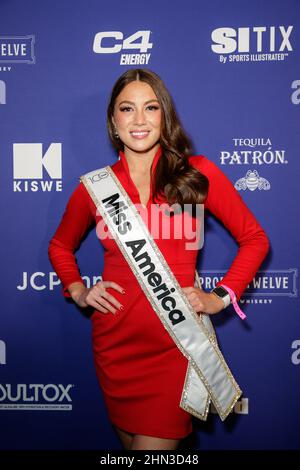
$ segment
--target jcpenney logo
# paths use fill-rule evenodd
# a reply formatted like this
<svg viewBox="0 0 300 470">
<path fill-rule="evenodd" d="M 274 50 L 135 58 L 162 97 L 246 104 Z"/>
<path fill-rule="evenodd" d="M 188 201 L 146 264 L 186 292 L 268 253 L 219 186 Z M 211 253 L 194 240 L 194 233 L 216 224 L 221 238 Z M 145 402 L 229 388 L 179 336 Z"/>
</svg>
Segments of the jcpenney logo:
<svg viewBox="0 0 300 470">
<path fill-rule="evenodd" d="M 16 285 L 16 289 L 20 291 L 25 291 L 32 290 L 40 292 L 41 291 L 53 291 L 56 287 L 62 285 L 60 280 L 55 272 L 35 272 L 31 273 L 26 271 L 21 274 L 21 282 Z M 88 288 L 91 287 L 102 279 L 101 275 L 92 275 L 90 276 L 82 276 L 82 278 Z"/>
</svg>

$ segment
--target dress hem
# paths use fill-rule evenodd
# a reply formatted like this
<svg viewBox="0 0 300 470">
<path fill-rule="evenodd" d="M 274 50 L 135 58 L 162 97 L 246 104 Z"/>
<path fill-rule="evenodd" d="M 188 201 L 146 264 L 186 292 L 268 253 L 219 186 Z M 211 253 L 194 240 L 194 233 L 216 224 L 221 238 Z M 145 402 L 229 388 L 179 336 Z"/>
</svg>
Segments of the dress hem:
<svg viewBox="0 0 300 470">
<path fill-rule="evenodd" d="M 183 439 L 190 435 L 193 431 L 193 428 L 189 431 L 183 435 L 178 435 L 178 433 L 173 433 L 175 434 L 169 433 L 165 433 L 158 431 L 149 431 L 137 430 L 135 429 L 134 431 L 130 429 L 127 426 L 126 428 L 122 425 L 119 424 L 115 421 L 111 421 L 111 424 L 117 427 L 122 430 L 131 434 L 138 434 L 147 436 L 151 437 L 155 437 L 165 439 Z"/>
</svg>

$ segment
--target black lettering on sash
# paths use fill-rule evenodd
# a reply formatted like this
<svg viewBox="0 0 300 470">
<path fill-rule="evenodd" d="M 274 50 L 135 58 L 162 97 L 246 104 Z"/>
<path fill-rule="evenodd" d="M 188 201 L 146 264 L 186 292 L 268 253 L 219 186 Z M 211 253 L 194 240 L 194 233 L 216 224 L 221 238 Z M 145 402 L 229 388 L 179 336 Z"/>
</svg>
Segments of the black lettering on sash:
<svg viewBox="0 0 300 470">
<path fill-rule="evenodd" d="M 111 217 L 128 208 L 124 202 L 122 201 L 116 201 L 119 199 L 120 195 L 119 193 L 116 193 L 106 198 L 102 199 L 102 203 L 104 204 L 106 208 L 109 208 L 107 212 L 110 216 Z"/>
<path fill-rule="evenodd" d="M 147 266 L 148 266 L 148 269 L 142 273 L 145 276 L 155 271 L 155 266 L 153 262 L 151 262 L 151 259 L 148 253 L 146 252 L 143 253 L 134 259 L 137 261 L 141 261 L 140 260 L 144 259 L 146 260 L 142 263 L 138 265 L 141 269 Z"/>
<path fill-rule="evenodd" d="M 146 267 L 148 267 L 148 269 L 142 273 L 145 276 L 155 271 L 155 266 L 151 259 L 147 251 L 139 255 L 138 254 L 142 248 L 143 248 L 146 243 L 146 239 L 140 239 L 142 240 L 138 240 L 130 242 L 126 242 L 126 245 L 130 247 L 132 250 L 132 254 L 136 262 L 137 262 L 144 259 L 145 260 L 143 263 L 139 264 L 139 268 L 142 269 Z"/>
<path fill-rule="evenodd" d="M 124 243 L 132 250 L 132 255 L 134 258 L 135 259 L 140 250 L 143 248 L 146 243 L 146 240 L 144 239 L 140 239 L 142 240 L 136 240 Z"/>
<path fill-rule="evenodd" d="M 186 319 L 182 312 L 180 310 L 174 309 L 174 310 L 170 312 L 168 316 L 171 321 L 173 325 L 175 325 L 185 320 Z"/>
<path fill-rule="evenodd" d="M 116 201 L 120 198 L 120 194 L 119 193 L 115 193 L 103 199 L 102 198 L 102 203 L 107 207 L 113 206 L 112 207 L 109 211 L 108 211 L 110 215 L 114 212 L 116 212 L 116 213 L 122 209 L 127 208 L 123 201 L 119 202 L 120 201 Z"/>
<path fill-rule="evenodd" d="M 146 244 L 146 240 L 144 239 L 130 241 L 125 243 L 131 250 L 135 262 L 142 260 L 144 260 L 144 263 L 139 264 L 139 268 L 143 268 L 147 265 L 148 269 L 142 273 L 145 276 L 149 274 L 147 280 L 149 285 L 153 286 L 153 276 L 157 276 L 155 281 L 161 280 L 161 276 L 157 273 L 153 272 L 156 268 L 154 263 L 151 260 L 151 258 L 147 251 L 140 253 L 140 252 Z M 186 319 L 184 315 L 180 310 L 176 309 L 176 299 L 168 294 L 175 292 L 174 286 L 169 289 L 165 283 L 156 286 L 153 290 L 153 292 L 157 292 L 162 291 L 158 296 L 156 296 L 158 300 L 161 300 L 161 304 L 163 309 L 169 312 L 168 316 L 173 325 L 180 323 Z M 171 302 L 171 308 L 166 304 Z M 170 311 L 170 308 L 174 309 Z"/>
<path fill-rule="evenodd" d="M 156 297 L 159 299 L 159 300 L 170 294 L 170 293 L 175 291 L 175 289 L 173 287 L 169 290 L 166 285 L 165 283 L 164 283 L 159 286 L 152 291 L 156 292 L 160 290 L 164 290 L 165 291 Z"/>
<path fill-rule="evenodd" d="M 174 298 L 169 296 L 162 298 L 161 304 L 164 309 L 165 310 L 169 311 L 173 308 L 177 307 L 176 306 L 176 302 Z M 172 308 L 168 307 L 167 303 L 169 303 L 167 302 L 171 303 L 171 307 Z"/>
<path fill-rule="evenodd" d="M 126 214 L 121 212 L 128 208 L 123 201 L 117 201 L 120 197 L 120 193 L 116 193 L 112 195 L 101 200 L 107 210 L 108 215 L 112 218 L 113 223 L 118 226 L 118 230 L 122 235 L 126 234 L 128 230 L 131 230 L 132 226 L 130 222 L 126 220 Z"/>
<path fill-rule="evenodd" d="M 161 276 L 160 274 L 155 272 L 156 273 L 151 273 L 148 277 L 148 282 L 151 287 L 158 286 L 161 284 L 162 280 Z"/>
</svg>

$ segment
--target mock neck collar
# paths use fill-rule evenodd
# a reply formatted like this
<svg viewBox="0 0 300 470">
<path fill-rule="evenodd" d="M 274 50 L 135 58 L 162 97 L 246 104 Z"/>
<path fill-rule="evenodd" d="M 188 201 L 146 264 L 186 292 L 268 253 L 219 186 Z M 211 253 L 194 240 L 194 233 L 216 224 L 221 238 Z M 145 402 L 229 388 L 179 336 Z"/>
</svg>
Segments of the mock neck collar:
<svg viewBox="0 0 300 470">
<path fill-rule="evenodd" d="M 124 152 L 120 150 L 119 153 L 119 159 L 127 176 L 128 181 L 130 184 L 129 186 L 131 190 L 135 192 L 137 197 L 139 198 L 139 194 L 137 189 L 132 179 L 131 178 L 128 163 L 126 158 Z M 153 177 L 159 159 L 162 154 L 162 150 L 160 145 L 158 149 L 155 154 L 152 162 L 151 171 L 151 182 L 152 184 L 153 179 Z M 148 203 L 152 199 L 152 195 L 153 193 L 152 189 L 152 185 L 151 183 L 150 186 L 150 197 Z"/>
</svg>

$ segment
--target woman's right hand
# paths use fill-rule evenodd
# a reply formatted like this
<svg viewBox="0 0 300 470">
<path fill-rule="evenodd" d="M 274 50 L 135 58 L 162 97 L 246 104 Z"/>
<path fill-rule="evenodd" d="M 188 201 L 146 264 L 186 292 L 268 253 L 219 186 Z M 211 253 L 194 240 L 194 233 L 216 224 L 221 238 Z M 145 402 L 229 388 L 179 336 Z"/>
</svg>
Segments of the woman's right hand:
<svg viewBox="0 0 300 470">
<path fill-rule="evenodd" d="M 77 304 L 79 306 L 84 308 L 90 306 L 94 307 L 95 309 L 104 314 L 106 314 L 110 312 L 114 314 L 119 310 L 123 310 L 123 306 L 116 298 L 106 291 L 106 288 L 112 288 L 125 295 L 125 290 L 118 284 L 112 281 L 100 281 L 90 288 L 86 288 L 82 283 L 80 288 L 74 286 L 74 289 L 70 288 L 72 286 L 69 286 L 69 291 L 73 299 Z"/>
</svg>

